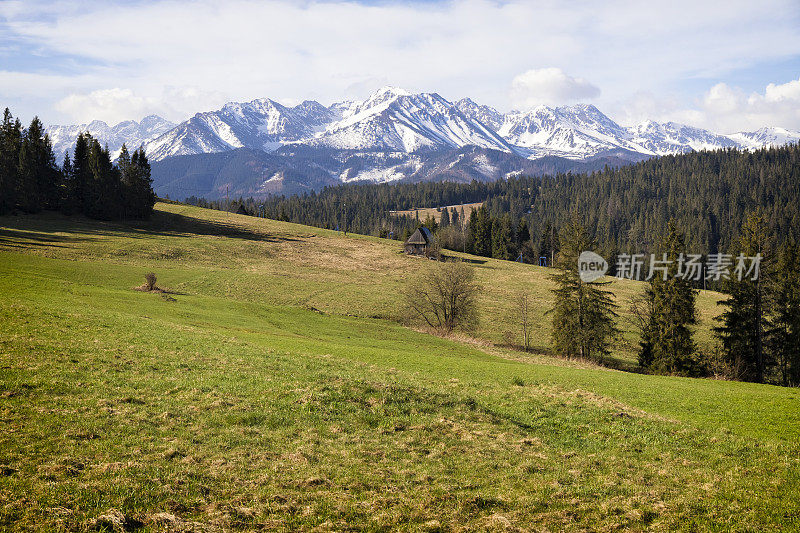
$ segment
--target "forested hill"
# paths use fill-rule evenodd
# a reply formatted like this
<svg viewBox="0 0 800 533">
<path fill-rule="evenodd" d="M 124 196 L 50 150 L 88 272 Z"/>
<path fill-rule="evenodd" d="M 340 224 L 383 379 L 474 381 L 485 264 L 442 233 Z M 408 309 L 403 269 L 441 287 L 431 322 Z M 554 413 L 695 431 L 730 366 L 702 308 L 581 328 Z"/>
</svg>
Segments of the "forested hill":
<svg viewBox="0 0 800 533">
<path fill-rule="evenodd" d="M 348 226 L 351 231 L 373 235 L 393 229 L 399 238 L 402 228 L 418 224 L 416 220 L 399 220 L 390 216 L 389 211 L 421 207 L 431 207 L 484 201 L 489 216 L 515 229 L 524 218 L 530 230 L 530 247 L 534 255 L 545 252 L 547 236 L 555 233 L 576 210 L 593 232 L 601 249 L 648 252 L 659 239 L 671 218 L 686 235 L 689 249 L 702 253 L 725 251 L 736 238 L 747 211 L 762 209 L 779 242 L 790 237 L 797 240 L 800 229 L 800 149 L 797 144 L 748 152 L 729 149 L 653 158 L 633 165 L 586 174 L 559 174 L 548 177 L 518 177 L 491 183 L 433 183 L 336 186 L 303 196 L 273 197 L 262 203 L 248 202 L 251 213 L 329 228 Z"/>
<path fill-rule="evenodd" d="M 789 237 L 797 240 L 800 229 L 800 146 L 796 145 L 745 152 L 731 149 L 654 158 L 631 166 L 609 169 L 588 175 L 558 175 L 554 179 L 524 178 L 509 181 L 503 193 L 490 198 L 486 205 L 492 214 L 510 213 L 514 216 L 527 216 L 533 235 L 539 235 L 549 223 L 560 228 L 574 210 L 586 219 L 602 246 L 625 250 L 647 251 L 663 233 L 672 218 L 687 235 L 688 247 L 704 254 L 727 250 L 737 238 L 747 211 L 762 210 L 779 243 Z"/>
</svg>

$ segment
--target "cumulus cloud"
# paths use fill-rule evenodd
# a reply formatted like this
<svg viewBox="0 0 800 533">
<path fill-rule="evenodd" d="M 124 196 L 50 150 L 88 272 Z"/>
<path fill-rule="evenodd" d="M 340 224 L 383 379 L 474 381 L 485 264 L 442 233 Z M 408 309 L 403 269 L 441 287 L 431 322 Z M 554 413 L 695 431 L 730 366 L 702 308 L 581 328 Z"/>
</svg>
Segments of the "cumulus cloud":
<svg viewBox="0 0 800 533">
<path fill-rule="evenodd" d="M 115 87 L 115 88 L 97 90 L 86 93 L 71 93 L 54 104 L 54 108 L 68 117 L 74 122 L 86 123 L 95 120 L 101 120 L 113 125 L 125 120 L 136 119 L 153 114 L 178 121 L 196 112 L 217 108 L 224 103 L 223 95 L 206 91 L 193 87 L 165 87 L 163 91 L 155 96 L 146 96 L 136 93 L 131 89 Z"/>
<path fill-rule="evenodd" d="M 518 75 L 512 80 L 511 93 L 512 106 L 521 109 L 530 108 L 540 104 L 557 104 L 571 101 L 592 99 L 600 95 L 600 89 L 583 78 L 569 76 L 559 68 L 552 68 L 532 69 Z"/>
<path fill-rule="evenodd" d="M 70 94 L 56 103 L 55 108 L 82 123 L 94 119 L 102 120 L 112 124 L 116 124 L 132 116 L 138 117 L 163 112 L 162 106 L 156 99 L 143 97 L 135 95 L 130 89 L 113 88 L 93 91 L 87 94 Z"/>
<path fill-rule="evenodd" d="M 527 2 L 515 0 L 450 0 L 435 2 L 361 2 L 349 0 L 146 0 L 85 3 L 74 0 L 33 0 L 0 2 L 3 41 L 16 43 L 13 52 L 0 51 L 0 99 L 22 116 L 38 113 L 48 122 L 87 115 L 80 106 L 105 114 L 104 118 L 116 121 L 127 107 L 127 119 L 160 108 L 173 120 L 232 101 L 269 97 L 277 100 L 316 99 L 324 103 L 363 97 L 378 81 L 417 90 L 435 91 L 450 99 L 469 96 L 502 110 L 539 100 L 553 103 L 594 97 L 601 110 L 643 91 L 662 99 L 668 90 L 680 95 L 685 109 L 694 95 L 681 84 L 692 79 L 691 91 L 697 91 L 697 79 L 724 81 L 728 72 L 787 61 L 800 51 L 800 4 L 795 0 L 732 0 L 705 2 L 681 0 L 632 6 L 628 0 L 602 2 Z M 117 88 L 131 95 L 92 95 Z M 539 65 L 554 65 L 557 69 L 526 70 Z M 516 78 L 516 89 L 509 91 L 509 83 Z"/>
<path fill-rule="evenodd" d="M 776 126 L 800 131 L 800 79 L 780 84 L 769 83 L 762 92 L 757 91 L 750 93 L 724 83 L 715 84 L 703 96 L 697 108 L 680 111 L 686 121 L 702 127 L 707 127 L 725 133 L 757 129 L 766 125 Z"/>
</svg>

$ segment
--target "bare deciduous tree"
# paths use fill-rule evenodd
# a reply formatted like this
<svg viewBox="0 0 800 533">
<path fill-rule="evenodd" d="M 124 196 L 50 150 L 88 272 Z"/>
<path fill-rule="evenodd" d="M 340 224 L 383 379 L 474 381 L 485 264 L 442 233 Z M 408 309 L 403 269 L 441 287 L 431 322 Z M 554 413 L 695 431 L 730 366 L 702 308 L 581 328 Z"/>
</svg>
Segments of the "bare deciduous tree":
<svg viewBox="0 0 800 533">
<path fill-rule="evenodd" d="M 467 330 L 474 328 L 478 321 L 476 298 L 481 286 L 476 282 L 473 268 L 462 262 L 446 262 L 437 264 L 425 269 L 417 276 L 412 279 L 405 291 L 406 302 L 413 315 L 424 320 L 431 327 L 446 332 L 459 328 Z"/>
<path fill-rule="evenodd" d="M 531 313 L 529 296 L 524 292 L 519 292 L 516 298 L 514 312 L 515 310 L 515 319 L 518 323 L 520 327 L 522 346 L 525 351 L 530 351 L 531 339 Z"/>
</svg>

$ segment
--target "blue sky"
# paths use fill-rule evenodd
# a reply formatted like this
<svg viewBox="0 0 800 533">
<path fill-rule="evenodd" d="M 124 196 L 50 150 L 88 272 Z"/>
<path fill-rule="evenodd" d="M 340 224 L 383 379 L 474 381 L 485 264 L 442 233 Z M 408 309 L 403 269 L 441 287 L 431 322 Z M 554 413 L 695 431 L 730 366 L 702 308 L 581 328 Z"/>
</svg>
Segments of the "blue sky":
<svg viewBox="0 0 800 533">
<path fill-rule="evenodd" d="M 361 2 L 323 1 L 183 0 L 91 3 L 59 0 L 0 1 L 0 102 L 27 121 L 36 113 L 47 123 L 76 123 L 99 119 L 112 123 L 156 113 L 176 121 L 230 102 L 267 97 L 289 104 L 312 98 L 325 103 L 362 98 L 382 85 L 391 84 L 417 91 L 435 91 L 452 100 L 466 96 L 504 111 L 583 101 L 593 103 L 621 124 L 630 125 L 646 119 L 677 121 L 726 133 L 772 125 L 800 130 L 800 4 L 796 0 L 703 2 L 679 0 L 658 5 L 620 1 L 596 2 L 518 2 L 471 0 L 436 2 Z"/>
</svg>

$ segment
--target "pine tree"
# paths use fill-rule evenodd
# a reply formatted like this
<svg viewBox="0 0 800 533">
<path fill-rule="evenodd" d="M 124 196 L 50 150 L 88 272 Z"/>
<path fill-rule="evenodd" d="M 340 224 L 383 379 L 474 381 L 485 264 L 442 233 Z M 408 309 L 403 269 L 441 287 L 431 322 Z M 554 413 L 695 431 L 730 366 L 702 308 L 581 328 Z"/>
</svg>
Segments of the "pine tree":
<svg viewBox="0 0 800 533">
<path fill-rule="evenodd" d="M 19 157 L 16 189 L 17 205 L 24 211 L 28 213 L 35 213 L 42 209 L 42 194 L 39 177 L 39 164 L 37 150 L 37 141 L 34 137 L 38 132 L 35 128 L 35 120 L 32 129 L 24 131 L 21 147 L 19 153 Z"/>
<path fill-rule="evenodd" d="M 459 217 L 459 213 L 454 206 L 452 209 L 451 207 L 451 214 L 450 216 L 451 224 L 455 226 L 459 226 L 463 224 L 463 220 Z"/>
<path fill-rule="evenodd" d="M 435 233 L 438 228 L 438 224 L 433 216 L 434 215 L 428 214 L 425 219 L 422 225 L 429 229 L 431 232 Z"/>
<path fill-rule="evenodd" d="M 152 212 L 156 197 L 152 187 L 151 168 L 143 147 L 140 147 L 138 150 L 134 151 L 130 165 L 133 170 L 129 179 L 129 193 L 132 197 L 130 213 L 130 216 L 137 218 L 148 218 Z"/>
<path fill-rule="evenodd" d="M 112 163 L 108 149 L 101 147 L 97 140 L 92 139 L 89 148 L 89 158 L 88 165 L 91 176 L 91 180 L 85 191 L 84 210 L 87 216 L 103 220 L 110 220 L 118 217 L 121 203 L 121 184 L 119 171 Z"/>
<path fill-rule="evenodd" d="M 594 243 L 575 216 L 563 230 L 560 237 L 563 244 L 558 254 L 557 265 L 558 271 L 552 277 L 557 286 L 553 291 L 555 295 L 555 303 L 552 311 L 552 341 L 555 352 L 563 357 L 602 360 L 610 351 L 610 341 L 620 334 L 615 322 L 617 306 L 610 291 L 603 288 L 608 282 L 585 283 L 578 274 L 578 258 L 581 252 L 594 249 Z"/>
<path fill-rule="evenodd" d="M 723 285 L 723 289 L 730 296 L 719 304 L 728 307 L 717 319 L 723 324 L 714 328 L 721 341 L 726 360 L 738 379 L 763 383 L 768 366 L 771 362 L 765 349 L 765 330 L 767 326 L 767 302 L 763 280 L 765 269 L 761 269 L 756 279 L 743 275 L 740 281 L 737 275 L 732 275 Z M 752 213 L 747 216 L 742 230 L 737 250 L 743 257 L 755 257 L 760 254 L 762 264 L 769 261 L 768 245 L 768 231 L 763 215 Z"/>
<path fill-rule="evenodd" d="M 5 108 L 0 135 L 0 214 L 10 212 L 16 205 L 17 197 L 19 154 L 21 148 L 22 136 L 21 125 L 18 120 L 14 121 L 9 109 Z"/>
<path fill-rule="evenodd" d="M 74 172 L 68 149 L 64 155 L 64 159 L 61 171 L 62 179 L 62 185 L 60 193 L 60 202 L 59 200 L 61 211 L 65 214 L 72 214 L 75 207 L 72 201 L 71 191 L 72 189 L 72 181 L 74 178 Z"/>
<path fill-rule="evenodd" d="M 773 277 L 770 281 L 771 305 L 773 312 L 768 334 L 768 345 L 777 363 L 781 382 L 785 386 L 800 386 L 800 250 L 796 244 L 789 242 L 779 255 Z"/>
<path fill-rule="evenodd" d="M 514 258 L 513 239 L 514 237 L 510 217 L 506 215 L 494 221 L 492 225 L 492 251 L 491 256 L 498 259 L 509 260 Z"/>
<path fill-rule="evenodd" d="M 658 266 L 666 269 L 662 271 L 653 271 L 649 286 L 645 290 L 645 306 L 646 314 L 640 344 L 639 365 L 654 372 L 673 374 L 696 374 L 700 371 L 692 357 L 696 348 L 690 327 L 696 323 L 696 291 L 692 288 L 690 280 L 685 278 L 679 270 L 680 260 L 686 256 L 685 236 L 678 232 L 675 223 L 671 221 L 668 226 L 667 235 L 662 244 L 662 255 L 655 260 L 669 262 Z"/>
<path fill-rule="evenodd" d="M 72 161 L 72 175 L 67 177 L 68 183 L 67 187 L 68 191 L 69 202 L 73 211 L 87 214 L 88 210 L 89 196 L 89 188 L 92 177 L 89 161 L 90 151 L 90 146 L 92 139 L 88 133 L 80 133 L 77 138 Z"/>
<path fill-rule="evenodd" d="M 122 218 L 127 218 L 131 216 L 136 212 L 137 208 L 136 194 L 135 189 L 138 169 L 131 163 L 131 157 L 125 143 L 123 143 L 117 162 L 117 167 L 120 173 L 122 185 Z"/>
<path fill-rule="evenodd" d="M 481 206 L 477 211 L 473 212 L 470 222 L 471 229 L 474 229 L 473 237 L 474 245 L 474 252 L 478 255 L 492 257 L 492 234 L 493 220 L 489 215 L 485 207 Z"/>
<path fill-rule="evenodd" d="M 442 228 L 449 226 L 451 224 L 449 210 L 448 208 L 443 208 L 441 212 L 441 218 L 440 223 L 439 223 Z"/>
</svg>

